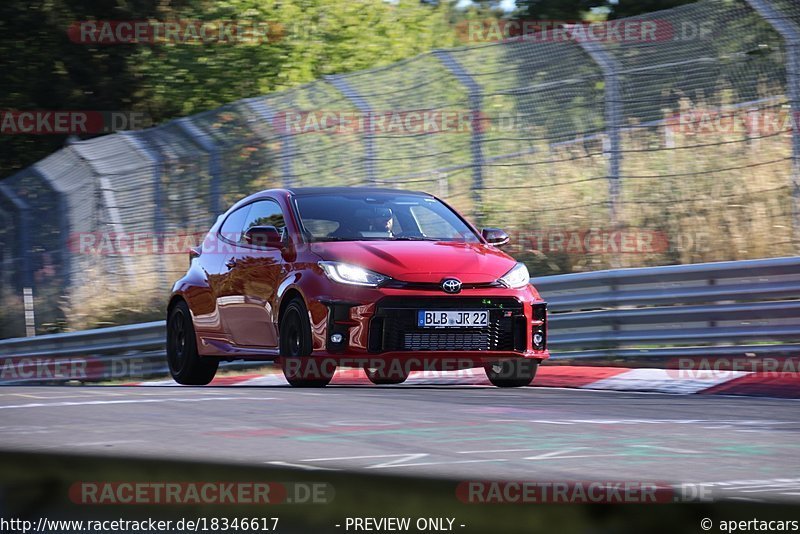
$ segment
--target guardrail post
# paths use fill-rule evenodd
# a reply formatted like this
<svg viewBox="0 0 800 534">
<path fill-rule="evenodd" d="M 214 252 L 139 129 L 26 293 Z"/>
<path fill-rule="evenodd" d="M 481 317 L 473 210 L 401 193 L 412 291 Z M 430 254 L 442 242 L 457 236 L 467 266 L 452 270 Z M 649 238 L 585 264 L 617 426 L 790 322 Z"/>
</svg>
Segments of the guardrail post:
<svg viewBox="0 0 800 534">
<path fill-rule="evenodd" d="M 371 115 L 372 111 L 371 107 L 346 80 L 342 75 L 333 75 L 331 76 L 326 76 L 325 80 L 329 82 L 347 98 L 365 118 L 364 124 L 366 129 L 363 138 L 365 155 L 364 158 L 364 168 L 368 185 L 375 185 L 377 181 L 375 167 L 374 135 Z"/>
<path fill-rule="evenodd" d="M 787 96 L 790 104 L 792 132 L 792 169 L 791 186 L 793 234 L 795 251 L 800 251 L 800 28 L 787 17 L 778 11 L 766 0 L 746 0 L 749 5 L 776 30 L 784 40 L 786 47 L 786 72 Z"/>
<path fill-rule="evenodd" d="M 162 181 L 164 173 L 163 162 L 163 158 L 160 150 L 151 146 L 141 132 L 133 132 L 127 131 L 122 133 L 136 148 L 145 153 L 152 162 L 153 168 L 152 180 L 153 186 L 153 225 L 155 236 L 154 243 L 158 243 L 163 242 L 165 229 L 163 207 Z M 160 285 L 165 288 L 167 282 L 165 272 L 162 268 L 157 268 Z M 153 252 L 166 252 L 158 250 Z"/>
<path fill-rule="evenodd" d="M 282 180 L 284 188 L 291 188 L 294 184 L 293 159 L 296 152 L 295 144 L 293 135 L 288 132 L 286 127 L 280 125 L 280 121 L 276 120 L 276 112 L 262 99 L 251 99 L 247 103 L 260 119 L 269 124 L 278 135 L 281 142 L 281 151 L 280 155 Z"/>
<path fill-rule="evenodd" d="M 18 284 L 17 289 L 21 291 L 23 287 L 31 287 L 32 283 L 32 273 L 29 242 L 30 217 L 29 212 L 30 209 L 27 203 L 16 195 L 11 188 L 4 184 L 0 183 L 0 194 L 8 200 L 15 208 L 17 212 L 17 228 L 15 228 L 17 237 L 16 249 L 18 257 L 16 264 L 17 269 L 15 273 Z"/>
<path fill-rule="evenodd" d="M 482 199 L 484 158 L 483 151 L 483 130 L 486 125 L 481 122 L 483 118 L 479 116 L 482 108 L 482 88 L 474 79 L 450 53 L 444 50 L 434 50 L 433 54 L 454 77 L 467 89 L 470 109 L 473 119 L 470 142 L 473 174 L 473 200 L 475 207 L 475 217 L 479 224 L 483 224 L 484 218 L 483 203 Z"/>
<path fill-rule="evenodd" d="M 219 148 L 201 129 L 188 118 L 176 119 L 176 124 L 199 146 L 209 154 L 209 172 L 211 180 L 210 187 L 210 202 L 209 206 L 211 213 L 210 218 L 212 224 L 220 213 L 220 202 L 221 198 L 220 187 L 220 182 L 222 178 L 220 153 Z"/>
<path fill-rule="evenodd" d="M 23 290 L 23 301 L 26 333 L 26 337 L 35 337 L 36 333 L 35 316 L 34 306 L 33 291 L 31 287 L 25 287 Z"/>
<path fill-rule="evenodd" d="M 604 149 L 608 162 L 607 176 L 608 180 L 610 205 L 610 216 L 612 227 L 617 225 L 619 213 L 620 171 L 622 157 L 620 133 L 622 114 L 622 105 L 619 75 L 620 68 L 618 62 L 599 44 L 589 39 L 576 39 L 577 43 L 601 69 L 604 80 L 604 100 L 607 141 L 604 145 Z"/>
</svg>

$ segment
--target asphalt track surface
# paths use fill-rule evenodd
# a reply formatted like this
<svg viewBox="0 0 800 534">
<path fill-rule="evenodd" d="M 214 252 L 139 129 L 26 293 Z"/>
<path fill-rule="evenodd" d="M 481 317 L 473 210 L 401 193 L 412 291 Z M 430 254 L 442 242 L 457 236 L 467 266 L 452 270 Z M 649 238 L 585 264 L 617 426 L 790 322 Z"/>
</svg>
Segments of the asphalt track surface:
<svg viewBox="0 0 800 534">
<path fill-rule="evenodd" d="M 713 498 L 800 502 L 800 401 L 748 397 L 627 393 L 545 388 L 499 389 L 489 386 L 388 386 L 384 387 L 334 386 L 319 390 L 303 390 L 287 387 L 7 387 L 0 389 L 0 449 L 169 459 L 173 458 L 284 466 L 313 471 L 360 471 L 466 479 L 649 481 L 702 484 Z"/>
</svg>

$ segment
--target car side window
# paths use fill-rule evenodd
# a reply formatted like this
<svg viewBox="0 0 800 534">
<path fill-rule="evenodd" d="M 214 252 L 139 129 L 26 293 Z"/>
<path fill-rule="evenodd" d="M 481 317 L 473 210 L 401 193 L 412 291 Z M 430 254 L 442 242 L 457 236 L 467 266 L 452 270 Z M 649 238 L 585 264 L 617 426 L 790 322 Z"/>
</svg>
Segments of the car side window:
<svg viewBox="0 0 800 534">
<path fill-rule="evenodd" d="M 235 243 L 239 242 L 243 232 L 244 224 L 251 206 L 252 205 L 246 205 L 229 214 L 223 223 L 219 234 L 226 240 Z"/>
<path fill-rule="evenodd" d="M 285 230 L 286 225 L 281 207 L 275 202 L 270 200 L 255 201 L 250 206 L 240 238 L 240 242 L 244 243 L 244 233 L 250 228 L 257 226 L 275 226 L 282 234 Z"/>
</svg>

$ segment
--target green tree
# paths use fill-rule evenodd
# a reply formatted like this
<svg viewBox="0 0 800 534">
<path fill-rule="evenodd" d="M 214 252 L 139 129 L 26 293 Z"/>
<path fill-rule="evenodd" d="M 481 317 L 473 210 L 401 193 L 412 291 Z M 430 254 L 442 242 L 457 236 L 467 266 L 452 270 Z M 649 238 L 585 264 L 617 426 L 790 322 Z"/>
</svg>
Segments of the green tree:
<svg viewBox="0 0 800 534">
<path fill-rule="evenodd" d="M 638 15 L 651 12 L 668 9 L 695 2 L 697 0 L 619 0 L 619 2 L 609 5 L 610 11 L 609 18 L 614 19 Z"/>
<path fill-rule="evenodd" d="M 576 21 L 584 19 L 591 8 L 597 7 L 608 3 L 604 0 L 517 0 L 517 8 L 514 14 L 514 18 L 520 19 L 562 21 Z"/>
<path fill-rule="evenodd" d="M 620 0 L 616 1 L 604 0 L 516 0 L 517 9 L 514 14 L 514 18 L 567 21 L 584 20 L 590 12 L 606 13 L 608 19 L 614 19 L 638 15 L 666 9 L 694 2 L 697 0 Z"/>
<path fill-rule="evenodd" d="M 0 53 L 4 58 L 4 90 L 0 100 L 0 110 L 119 110 L 145 112 L 154 123 L 210 109 L 232 101 L 298 85 L 329 74 L 350 72 L 391 63 L 437 47 L 448 47 L 458 44 L 450 20 L 451 4 L 425 5 L 416 0 L 389 2 L 382 0 L 300 0 L 292 3 L 273 0 L 183 0 L 167 2 L 156 0 L 8 0 L 0 4 Z M 67 31 L 75 21 L 88 20 L 146 20 L 256 21 L 270 23 L 283 32 L 268 41 L 243 43 L 87 45 L 70 41 Z M 40 159 L 63 145 L 65 136 L 0 135 L 0 176 L 5 176 Z"/>
<path fill-rule="evenodd" d="M 0 110 L 130 110 L 135 104 L 135 97 L 143 81 L 132 71 L 131 60 L 136 54 L 135 46 L 92 47 L 71 42 L 66 31 L 73 22 L 91 18 L 122 19 L 132 18 L 151 11 L 157 2 L 149 0 L 99 2 L 90 0 L 6 0 L 0 3 L 0 54 L 3 58 L 2 90 L 0 94 Z M 47 155 L 64 144 L 65 136 L 0 135 L 0 176 L 5 176 Z"/>
</svg>

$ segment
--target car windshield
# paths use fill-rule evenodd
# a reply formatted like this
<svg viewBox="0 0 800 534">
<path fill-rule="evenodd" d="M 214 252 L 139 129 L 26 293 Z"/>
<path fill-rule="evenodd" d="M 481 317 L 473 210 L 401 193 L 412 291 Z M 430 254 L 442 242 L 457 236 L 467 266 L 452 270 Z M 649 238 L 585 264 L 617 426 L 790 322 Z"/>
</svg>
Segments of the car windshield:
<svg viewBox="0 0 800 534">
<path fill-rule="evenodd" d="M 417 240 L 470 242 L 475 243 L 481 241 L 464 221 L 449 208 L 436 199 L 428 196 L 384 193 L 351 194 L 345 193 L 302 194 L 296 197 L 296 203 L 301 221 L 308 238 L 312 241 Z"/>
</svg>

